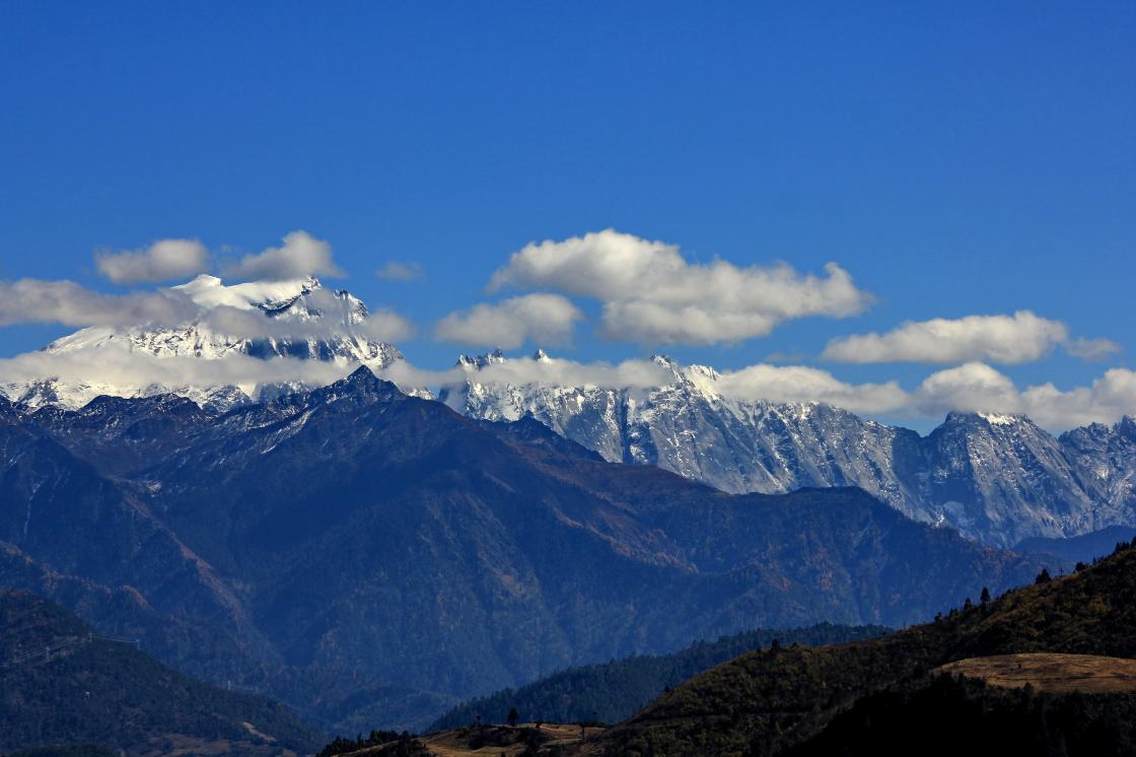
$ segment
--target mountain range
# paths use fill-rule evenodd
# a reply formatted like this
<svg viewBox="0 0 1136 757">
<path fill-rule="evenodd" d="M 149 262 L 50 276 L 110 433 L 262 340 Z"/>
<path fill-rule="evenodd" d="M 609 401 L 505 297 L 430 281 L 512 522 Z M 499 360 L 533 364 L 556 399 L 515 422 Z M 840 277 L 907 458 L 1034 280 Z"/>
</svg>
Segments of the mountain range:
<svg viewBox="0 0 1136 757">
<path fill-rule="evenodd" d="M 508 424 L 468 419 L 436 401 L 411 397 L 363 367 L 333 384 L 215 413 L 181 397 L 99 398 L 78 409 L 0 405 L 0 585 L 34 591 L 67 606 L 103 632 L 140 638 L 144 649 L 183 672 L 272 694 L 314 721 L 343 728 L 422 725 L 461 699 L 526 682 L 558 669 L 632 654 L 668 652 L 697 640 L 759 627 L 785 627 L 823 621 L 897 626 L 919 621 L 988 587 L 997 591 L 1029 580 L 1047 560 L 975 545 L 952 531 L 915 522 L 857 488 L 805 489 L 782 495 L 730 495 L 655 467 L 614 464 L 529 418 Z"/>
<path fill-rule="evenodd" d="M 1136 526 L 1136 421 L 1126 417 L 1110 428 L 1098 423 L 1054 437 L 1025 417 L 983 413 L 953 413 L 928 435 L 862 418 L 848 411 L 819 402 L 791 403 L 737 400 L 721 389 L 717 372 L 707 366 L 683 366 L 662 356 L 653 359 L 668 380 L 648 389 L 505 382 L 481 379 L 485 368 L 510 362 L 500 352 L 458 359 L 465 380 L 436 388 L 439 399 L 472 418 L 514 421 L 529 414 L 559 433 L 614 462 L 655 465 L 728 492 L 782 493 L 804 487 L 859 486 L 916 520 L 954 528 L 969 538 L 1008 547 L 1028 538 L 1077 536 L 1111 526 Z M 328 291 L 316 280 L 226 285 L 213 276 L 202 276 L 176 289 L 207 310 L 219 305 L 260 314 L 273 323 L 334 325 L 333 333 L 307 339 L 230 337 L 202 319 L 177 327 L 88 328 L 46 346 L 48 354 L 99 354 L 99 350 L 117 348 L 161 358 L 190 356 L 217 362 L 233 356 L 286 357 L 336 364 L 343 372 L 360 363 L 380 371 L 403 359 L 397 347 L 366 337 L 367 307 L 347 291 Z M 81 383 L 50 376 L 0 387 L 13 402 L 32 408 L 49 405 L 79 408 L 98 395 L 137 396 L 179 395 L 214 413 L 311 386 L 296 381 L 212 385 L 157 383 L 131 386 L 97 379 L 97 370 Z M 432 394 L 421 388 L 403 387 L 424 397 Z M 552 362 L 542 351 L 532 360 Z"/>
<path fill-rule="evenodd" d="M 971 539 L 1009 547 L 1028 537 L 1069 537 L 1117 525 L 1136 526 L 1136 420 L 1126 417 L 1110 428 L 1097 423 L 1054 437 L 1026 417 L 986 413 L 952 413 L 929 435 L 864 419 L 848 411 L 820 402 L 786 403 L 738 400 L 720 388 L 718 373 L 707 366 L 683 366 L 663 356 L 653 360 L 671 376 L 669 383 L 648 389 L 501 383 L 478 380 L 486 369 L 510 360 L 499 353 L 458 360 L 466 375 L 464 383 L 443 389 L 438 398 L 468 416 L 496 420 L 513 420 L 530 415 L 556 431 L 614 462 L 655 465 L 728 492 L 780 493 L 805 487 L 858 486 L 915 520 L 952 527 Z M 551 359 L 539 352 L 534 361 Z"/>
<path fill-rule="evenodd" d="M 1095 424 L 1054 436 L 1025 417 L 990 413 L 954 413 L 927 435 L 870 420 L 829 404 L 739 400 L 725 391 L 715 369 L 655 357 L 660 385 L 644 389 L 539 381 L 511 383 L 491 371 L 530 361 L 507 358 L 499 352 L 457 360 L 457 379 L 436 387 L 401 387 L 414 395 L 438 398 L 463 415 L 484 420 L 516 420 L 529 416 L 612 462 L 655 465 L 730 493 L 783 493 L 806 487 L 857 486 L 920 522 L 953 527 L 968 538 L 1008 548 L 1026 539 L 1072 537 L 1115 526 L 1136 526 L 1136 421 L 1127 416 L 1112 426 Z M 405 362 L 397 347 L 368 336 L 369 313 L 362 302 L 344 290 L 329 291 L 316 280 L 226 285 L 213 276 L 203 276 L 174 289 L 208 312 L 219 306 L 262 316 L 266 325 L 320 328 L 323 336 L 236 338 L 203 317 L 176 327 L 88 328 L 46 346 L 49 355 L 82 355 L 89 367 L 83 380 L 50 375 L 0 384 L 0 392 L 19 406 L 81 408 L 97 396 L 152 397 L 168 394 L 189 398 L 211 414 L 323 384 L 362 364 L 380 371 Z M 118 349 L 155 358 L 193 357 L 211 365 L 242 358 L 290 357 L 330 367 L 324 381 L 270 380 L 204 384 L 170 380 L 133 383 L 99 372 L 103 354 Z M 556 360 L 539 351 L 530 362 L 556 366 Z"/>
</svg>

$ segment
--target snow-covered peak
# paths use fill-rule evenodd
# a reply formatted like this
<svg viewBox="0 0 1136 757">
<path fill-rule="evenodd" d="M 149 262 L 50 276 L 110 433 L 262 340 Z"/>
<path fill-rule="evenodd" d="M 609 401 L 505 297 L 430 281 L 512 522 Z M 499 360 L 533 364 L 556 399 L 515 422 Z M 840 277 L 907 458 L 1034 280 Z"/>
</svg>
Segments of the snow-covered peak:
<svg viewBox="0 0 1136 757">
<path fill-rule="evenodd" d="M 978 416 L 993 426 L 1010 426 L 1016 424 L 1021 419 L 1012 415 L 992 413 L 978 413 Z"/>
<path fill-rule="evenodd" d="M 293 280 L 249 282 L 227 285 L 218 277 L 203 273 L 187 283 L 171 287 L 172 291 L 185 294 L 196 304 L 206 308 L 225 306 L 246 310 L 257 308 L 272 310 L 285 306 L 321 287 L 319 280 L 314 277 Z"/>
<path fill-rule="evenodd" d="M 493 364 L 497 364 L 504 363 L 507 359 L 502 351 L 498 348 L 489 353 L 473 356 L 463 354 L 459 355 L 456 365 L 467 370 L 479 370 Z"/>
<path fill-rule="evenodd" d="M 369 313 L 363 302 L 344 290 L 326 290 L 315 277 L 284 281 L 258 281 L 228 285 L 216 276 L 203 275 L 166 291 L 188 297 L 198 308 L 195 318 L 173 325 L 140 324 L 124 327 L 90 327 L 53 341 L 42 351 L 69 359 L 71 379 L 49 374 L 2 384 L 5 394 L 32 406 L 55 404 L 81 406 L 99 394 L 129 397 L 173 393 L 213 406 L 246 402 L 274 385 L 304 388 L 290 377 L 240 380 L 234 384 L 192 383 L 170 382 L 168 369 L 131 371 L 123 366 L 123 355 L 139 355 L 143 360 L 189 358 L 212 361 L 246 358 L 269 360 L 282 357 L 335 364 L 337 376 L 359 364 L 379 370 L 403 358 L 397 347 L 370 337 L 366 325 Z M 81 360 L 82 370 L 75 371 L 76 360 Z M 228 375 L 221 370 L 208 375 Z M 265 320 L 258 326 L 257 313 Z"/>
</svg>

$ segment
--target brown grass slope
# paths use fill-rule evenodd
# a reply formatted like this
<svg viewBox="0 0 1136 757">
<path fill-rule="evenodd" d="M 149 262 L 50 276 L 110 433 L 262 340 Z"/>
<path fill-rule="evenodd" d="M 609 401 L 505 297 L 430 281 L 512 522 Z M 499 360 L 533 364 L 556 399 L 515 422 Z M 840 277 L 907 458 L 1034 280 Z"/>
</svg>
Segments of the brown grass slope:
<svg viewBox="0 0 1136 757">
<path fill-rule="evenodd" d="M 983 681 L 989 685 L 1004 688 L 1023 688 L 1029 685 L 1035 691 L 1047 693 L 1076 693 L 1099 694 L 1130 693 L 1136 692 L 1136 660 L 1109 656 L 1056 653 L 1021 653 L 972 658 L 956 661 L 937 668 L 934 672 L 960 676 Z"/>
<path fill-rule="evenodd" d="M 740 754 L 771 755 L 811 737 L 860 697 L 926 673 L 947 663 L 968 658 L 1029 652 L 1053 652 L 1136 658 L 1136 548 L 1125 548 L 1080 573 L 1012 591 L 985 605 L 952 613 L 947 617 L 875 640 L 828 647 L 772 649 L 747 654 L 698 676 L 656 700 L 635 717 L 608 732 L 602 748 L 606 753 L 636 755 Z"/>
</svg>

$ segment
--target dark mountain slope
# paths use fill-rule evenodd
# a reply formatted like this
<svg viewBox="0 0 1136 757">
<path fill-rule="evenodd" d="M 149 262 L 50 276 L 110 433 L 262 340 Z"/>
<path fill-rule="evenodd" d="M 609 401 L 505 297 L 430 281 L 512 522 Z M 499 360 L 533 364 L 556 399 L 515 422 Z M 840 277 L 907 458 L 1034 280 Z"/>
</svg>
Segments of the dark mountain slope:
<svg viewBox="0 0 1136 757">
<path fill-rule="evenodd" d="M 32 595 L 0 592 L 0 667 L 4 683 L 0 696 L 0 750 L 73 743 L 89 743 L 132 751 L 152 747 L 173 736 L 207 741 L 228 740 L 230 752 L 268 754 L 280 748 L 309 749 L 318 744 L 320 737 L 282 706 L 262 698 L 220 690 L 168 670 L 131 645 L 93 635 L 91 629 L 65 610 Z"/>
<path fill-rule="evenodd" d="M 1046 651 L 1136 657 L 1136 608 L 1130 599 L 1136 595 L 1136 549 L 1128 548 L 1080 573 L 1014 591 L 987 605 L 953 613 L 944 619 L 872 641 L 815 649 L 801 648 L 749 653 L 695 678 L 657 700 L 631 720 L 608 733 L 607 750 L 616 754 L 674 754 L 744 752 L 770 755 L 819 733 L 834 715 L 864 696 L 922 676 L 947 661 L 997 654 Z"/>
<path fill-rule="evenodd" d="M 9 410 L 0 414 L 0 585 L 42 592 L 85 612 L 87 617 L 112 632 L 142 631 L 148 647 L 166 659 L 177 659 L 183 670 L 223 678 L 246 674 L 272 658 L 271 650 L 250 622 L 239 599 L 216 573 L 149 510 L 134 490 L 106 477 L 34 425 Z M 95 595 L 118 596 L 123 613 L 102 613 Z"/>
<path fill-rule="evenodd" d="M 913 753 L 912 744 L 917 744 L 920 757 L 956 757 L 961 754 L 1026 755 L 1033 757 L 1128 757 L 1136 752 L 1136 694 L 1040 694 L 1029 690 L 997 688 L 971 679 L 934 676 L 867 696 L 839 715 L 817 736 L 784 752 L 787 757 L 906 757 Z"/>
<path fill-rule="evenodd" d="M 109 585 L 130 584 L 152 605 L 165 596 L 166 575 L 196 575 L 216 592 L 174 614 L 197 623 L 232 616 L 237 632 L 250 627 L 267 646 L 247 681 L 334 724 L 367 718 L 372 726 L 425 725 L 402 716 L 412 695 L 437 705 L 425 722 L 458 699 L 530 681 L 551 670 L 640 653 L 668 652 L 703 638 L 759 627 L 804 625 L 820 621 L 901 625 L 927 617 L 988 585 L 997 590 L 1030 579 L 1039 562 L 968 543 L 952 532 L 916 524 L 857 489 L 807 490 L 780 496 L 731 496 L 658 469 L 606 463 L 531 422 L 502 426 L 466 419 L 437 402 L 410 398 L 363 369 L 332 386 L 208 418 L 171 399 L 118 408 L 118 400 L 73 413 L 36 413 L 17 424 L 61 462 L 51 482 L 81 476 L 107 492 L 89 521 L 59 517 L 52 527 L 62 531 L 84 522 L 84 539 L 68 534 L 77 551 L 54 553 L 43 541 L 25 549 L 18 526 L 27 492 L 19 491 L 7 513 L 9 538 L 47 569 Z M 110 561 L 102 550 L 122 539 L 118 512 L 137 512 L 153 527 L 155 543 L 177 545 L 149 561 Z M 152 458 L 122 451 L 140 448 L 153 433 Z M 35 506 L 66 512 L 68 496 Z M 90 552 L 103 555 L 88 574 L 80 561 Z M 360 704 L 359 692 L 376 692 L 376 699 Z"/>
<path fill-rule="evenodd" d="M 592 721 L 612 723 L 626 719 L 666 689 L 677 685 L 697 674 L 743 653 L 766 647 L 773 643 L 817 645 L 838 643 L 883 635 L 889 629 L 879 626 L 840 626 L 822 624 L 805 628 L 751 631 L 696 644 L 669 655 L 644 655 L 562 671 L 517 689 L 507 689 L 467 703 L 453 709 L 429 727 L 429 732 L 467 726 L 478 720 L 487 723 L 504 723 L 511 708 L 516 707 L 523 721 L 561 723 Z"/>
</svg>

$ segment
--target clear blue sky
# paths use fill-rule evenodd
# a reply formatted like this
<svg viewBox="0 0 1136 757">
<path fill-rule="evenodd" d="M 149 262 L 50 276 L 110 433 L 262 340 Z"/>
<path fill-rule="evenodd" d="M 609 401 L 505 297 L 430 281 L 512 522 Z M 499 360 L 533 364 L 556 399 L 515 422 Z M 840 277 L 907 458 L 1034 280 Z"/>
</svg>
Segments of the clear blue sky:
<svg viewBox="0 0 1136 757">
<path fill-rule="evenodd" d="M 509 253 L 533 239 L 558 239 L 608 227 L 677 244 L 691 260 L 726 259 L 740 265 L 784 260 L 806 272 L 836 260 L 879 302 L 857 318 L 791 320 L 766 337 L 731 346 L 671 348 L 678 357 L 737 368 L 779 351 L 814 358 L 833 335 L 891 328 L 902 320 L 1030 310 L 1066 322 L 1076 335 L 1114 339 L 1125 349 L 1103 366 L 1062 355 L 1005 370 L 1021 383 L 1085 384 L 1109 365 L 1131 365 L 1136 245 L 1136 3 L 952 3 L 918 9 L 913 4 L 479 3 L 251 3 L 61 3 L 0 1 L 0 278 L 69 278 L 105 290 L 90 257 L 94 248 L 136 248 L 163 237 L 197 237 L 214 249 L 258 250 L 300 227 L 332 243 L 349 287 L 371 304 L 388 304 L 423 326 L 423 337 L 401 346 L 419 365 L 447 366 L 460 348 L 428 339 L 429 324 L 449 311 L 485 299 L 484 284 Z M 592 338 L 584 328 L 569 353 L 580 359 L 615 359 L 651 349 Z M 24 351 L 67 329 L 40 326 L 0 328 L 0 356 Z M 925 365 L 847 366 L 832 369 L 846 380 L 920 379 Z M 422 264 L 424 278 L 402 285 L 378 280 L 372 271 L 389 258 Z"/>
</svg>

